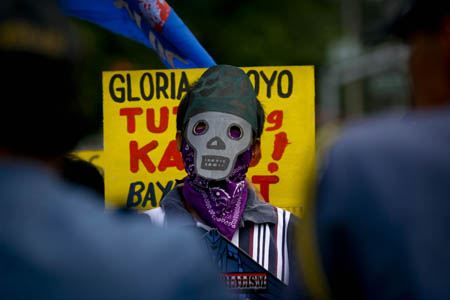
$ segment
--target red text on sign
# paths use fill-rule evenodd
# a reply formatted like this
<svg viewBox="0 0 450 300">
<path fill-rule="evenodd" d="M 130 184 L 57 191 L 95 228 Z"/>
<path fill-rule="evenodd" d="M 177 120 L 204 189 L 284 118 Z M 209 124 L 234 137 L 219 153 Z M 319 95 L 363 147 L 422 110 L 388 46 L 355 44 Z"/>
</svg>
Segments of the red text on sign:
<svg viewBox="0 0 450 300">
<path fill-rule="evenodd" d="M 154 140 L 149 143 L 139 148 L 138 141 L 130 141 L 130 171 L 134 173 L 138 172 L 140 169 L 140 163 L 144 164 L 143 165 L 149 173 L 153 173 L 156 171 L 156 167 L 149 155 L 150 152 L 158 147 L 158 142 Z M 167 146 L 159 162 L 158 167 L 158 171 L 164 171 L 168 168 L 173 167 L 177 168 L 179 171 L 184 169 L 183 159 L 182 161 L 181 153 L 177 150 L 176 141 L 172 139 Z"/>
<path fill-rule="evenodd" d="M 279 177 L 275 175 L 266 175 L 262 176 L 254 175 L 256 176 L 252 176 L 252 183 L 261 185 L 260 186 L 260 192 L 266 202 L 270 202 L 269 195 L 269 188 L 271 184 L 275 184 L 279 182 Z"/>
<path fill-rule="evenodd" d="M 154 108 L 146 109 L 146 127 L 149 132 L 154 133 L 162 133 L 168 130 L 169 118 L 170 111 L 168 107 L 164 106 L 159 109 L 159 124 L 157 124 L 156 119 L 156 113 Z M 120 116 L 125 116 L 127 125 L 127 133 L 136 133 L 136 118 L 144 113 L 143 109 L 139 107 L 133 107 L 129 108 L 120 108 Z M 177 107 L 173 107 L 172 112 L 175 116 L 177 113 Z"/>
<path fill-rule="evenodd" d="M 269 124 L 273 124 L 273 126 L 265 129 L 267 131 L 274 131 L 280 128 L 281 128 L 283 120 L 283 111 L 281 110 L 273 110 L 267 117 L 267 121 Z"/>
</svg>

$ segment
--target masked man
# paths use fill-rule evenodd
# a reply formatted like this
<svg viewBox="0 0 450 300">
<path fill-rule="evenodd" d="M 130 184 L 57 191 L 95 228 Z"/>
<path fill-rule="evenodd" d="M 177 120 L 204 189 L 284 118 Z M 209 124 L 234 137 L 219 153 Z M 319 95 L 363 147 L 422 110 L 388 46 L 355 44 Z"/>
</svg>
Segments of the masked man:
<svg viewBox="0 0 450 300">
<path fill-rule="evenodd" d="M 294 223 L 298 220 L 295 215 L 260 200 L 254 189 L 248 186 L 246 176 L 251 160 L 260 153 L 260 141 L 265 119 L 264 112 L 247 75 L 237 67 L 220 65 L 209 68 L 182 100 L 179 106 L 177 118 L 177 143 L 182 155 L 187 174 L 182 185 L 178 185 L 161 200 L 160 207 L 146 212 L 154 223 L 169 227 L 174 224 L 195 225 L 206 229 L 215 228 L 233 243 L 249 254 L 254 260 L 285 283 L 289 283 L 289 270 L 293 260 L 292 253 Z"/>
</svg>

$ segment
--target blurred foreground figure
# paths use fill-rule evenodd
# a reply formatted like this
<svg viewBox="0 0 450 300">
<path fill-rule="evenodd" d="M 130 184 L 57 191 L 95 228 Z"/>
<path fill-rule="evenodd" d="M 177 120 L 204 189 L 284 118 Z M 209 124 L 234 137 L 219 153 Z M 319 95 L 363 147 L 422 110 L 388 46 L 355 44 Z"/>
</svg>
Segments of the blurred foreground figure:
<svg viewBox="0 0 450 300">
<path fill-rule="evenodd" d="M 201 249 L 189 234 L 154 229 L 144 222 L 130 218 L 113 218 L 104 214 L 102 206 L 95 193 L 67 183 L 59 177 L 56 163 L 61 156 L 71 150 L 83 133 L 82 127 L 83 123 L 77 108 L 76 85 L 74 68 L 77 64 L 78 44 L 57 8 L 51 1 L 20 1 L 2 0 L 0 4 L 0 43 L 2 108 L 0 150 L 0 299 L 224 299 L 223 288 L 216 279 L 216 275 L 204 261 Z"/>
<path fill-rule="evenodd" d="M 101 172 L 95 165 L 72 154 L 67 154 L 63 156 L 61 166 L 61 174 L 63 178 L 72 183 L 80 187 L 86 187 L 97 193 L 102 204 L 104 204 L 104 180 L 103 176 Z"/>
<path fill-rule="evenodd" d="M 449 1 L 418 0 L 410 2 L 408 7 L 389 25 L 390 33 L 405 40 L 411 46 L 410 68 L 414 90 L 414 110 L 404 116 L 387 116 L 369 120 L 350 130 L 331 150 L 321 175 L 316 200 L 307 219 L 310 239 L 302 242 L 305 279 L 309 294 L 314 299 L 332 298 L 337 299 L 450 299 L 450 5 Z M 315 243 L 317 249 L 307 248 Z"/>
</svg>

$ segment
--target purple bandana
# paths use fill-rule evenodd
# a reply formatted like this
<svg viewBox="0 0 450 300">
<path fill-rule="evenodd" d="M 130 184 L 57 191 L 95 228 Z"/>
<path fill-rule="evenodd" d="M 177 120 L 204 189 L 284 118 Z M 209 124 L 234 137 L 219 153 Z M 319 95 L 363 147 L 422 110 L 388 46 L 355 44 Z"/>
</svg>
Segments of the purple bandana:
<svg viewBox="0 0 450 300">
<path fill-rule="evenodd" d="M 182 153 L 185 169 L 188 175 L 184 180 L 183 194 L 186 201 L 209 226 L 216 228 L 225 236 L 231 240 L 235 232 L 238 228 L 247 200 L 247 185 L 245 178 L 250 162 L 252 155 L 252 148 L 251 146 L 244 152 L 238 156 L 232 173 L 229 177 L 222 181 L 210 181 L 199 176 L 195 173 L 194 160 L 194 150 L 183 140 Z"/>
</svg>

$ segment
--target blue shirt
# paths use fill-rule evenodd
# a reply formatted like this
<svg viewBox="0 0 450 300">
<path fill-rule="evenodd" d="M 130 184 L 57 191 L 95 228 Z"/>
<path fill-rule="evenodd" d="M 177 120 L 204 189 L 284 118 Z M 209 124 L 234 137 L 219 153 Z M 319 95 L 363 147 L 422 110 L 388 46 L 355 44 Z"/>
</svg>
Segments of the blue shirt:
<svg viewBox="0 0 450 300">
<path fill-rule="evenodd" d="M 370 120 L 349 130 L 331 150 L 320 178 L 315 205 L 315 225 L 319 249 L 318 253 L 331 295 L 337 299 L 450 299 L 450 109 L 438 111 L 420 112 L 402 116 L 392 116 Z"/>
<path fill-rule="evenodd" d="M 203 249 L 198 244 L 197 237 L 185 232 L 170 231 L 152 227 L 146 221 L 139 218 L 112 216 L 105 214 L 100 201 L 87 191 L 61 181 L 53 172 L 34 162 L 0 162 L 0 299 L 219 299 L 226 299 L 224 288 L 217 278 L 217 274 L 204 259 Z"/>
</svg>

